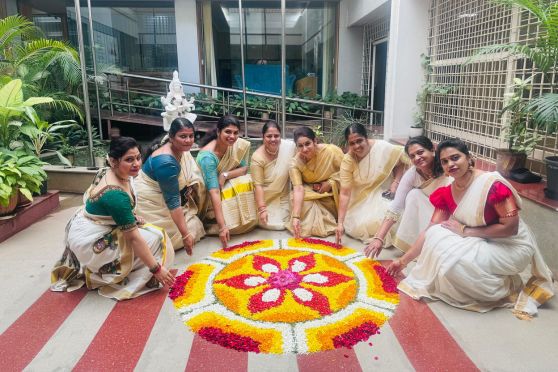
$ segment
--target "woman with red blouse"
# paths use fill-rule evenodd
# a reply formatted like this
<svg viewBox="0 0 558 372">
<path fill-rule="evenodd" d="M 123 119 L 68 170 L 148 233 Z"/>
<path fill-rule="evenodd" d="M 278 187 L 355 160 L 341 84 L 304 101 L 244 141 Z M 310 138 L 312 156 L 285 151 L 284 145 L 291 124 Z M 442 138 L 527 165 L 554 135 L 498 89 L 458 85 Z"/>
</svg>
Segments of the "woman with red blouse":
<svg viewBox="0 0 558 372">
<path fill-rule="evenodd" d="M 529 318 L 537 313 L 537 307 L 553 296 L 552 276 L 539 251 L 533 234 L 518 215 L 521 205 L 521 200 L 511 185 L 496 172 L 485 172 L 474 168 L 474 163 L 464 142 L 457 139 L 441 141 L 436 150 L 436 164 L 446 175 L 454 178 L 454 183 L 440 188 L 431 194 L 430 199 L 435 208 L 429 227 L 424 231 L 406 254 L 389 264 L 388 271 L 393 274 L 399 273 L 409 262 L 418 257 L 417 263 L 410 271 L 408 276 L 399 285 L 399 289 L 415 299 L 425 298 L 441 300 L 453 306 L 475 311 L 486 312 L 496 307 L 511 306 L 515 303 L 514 312 L 519 318 Z M 531 278 L 525 286 L 519 275 L 531 263 Z"/>
</svg>

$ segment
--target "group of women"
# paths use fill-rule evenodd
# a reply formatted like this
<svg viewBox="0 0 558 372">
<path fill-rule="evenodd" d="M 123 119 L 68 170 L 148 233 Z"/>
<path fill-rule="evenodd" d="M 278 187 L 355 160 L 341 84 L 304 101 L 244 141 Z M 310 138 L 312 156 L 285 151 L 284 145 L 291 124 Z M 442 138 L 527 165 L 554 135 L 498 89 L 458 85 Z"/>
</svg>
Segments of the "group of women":
<svg viewBox="0 0 558 372">
<path fill-rule="evenodd" d="M 515 304 L 516 313 L 526 317 L 535 315 L 537 307 L 552 296 L 552 277 L 527 226 L 519 219 L 520 199 L 510 185 L 496 173 L 485 173 L 474 169 L 474 163 L 464 143 L 459 140 L 443 140 L 436 149 L 427 137 L 411 137 L 404 149 L 382 140 L 368 138 L 365 126 L 355 123 L 345 129 L 346 154 L 336 145 L 319 143 L 312 128 L 301 127 L 294 130 L 294 141 L 281 139 L 281 130 L 275 121 L 267 121 L 262 129 L 263 143 L 249 158 L 250 142 L 239 138 L 240 124 L 236 117 L 228 114 L 219 120 L 216 130 L 202 140 L 200 151 L 195 161 L 189 151 L 194 143 L 193 117 L 174 119 L 167 136 L 150 147 L 142 163 L 138 146 L 133 139 L 124 137 L 110 142 L 109 167 L 100 171 L 84 197 L 85 204 L 67 224 L 66 250 L 52 272 L 52 289 L 60 291 L 78 288 L 84 284 L 104 295 L 118 300 L 132 298 L 173 282 L 174 278 L 168 269 L 176 249 L 184 247 L 188 255 L 204 235 L 218 235 L 224 248 L 232 235 L 246 233 L 257 226 L 271 230 L 288 229 L 296 238 L 334 236 L 339 245 L 346 234 L 366 244 L 365 254 L 376 258 L 383 248 L 392 245 L 407 253 L 389 265 L 388 272 L 398 274 L 412 259 L 418 262 L 400 284 L 400 289 L 414 298 L 440 299 L 454 306 L 479 311 Z M 530 264 L 533 278 L 524 287 L 519 275 Z"/>
</svg>

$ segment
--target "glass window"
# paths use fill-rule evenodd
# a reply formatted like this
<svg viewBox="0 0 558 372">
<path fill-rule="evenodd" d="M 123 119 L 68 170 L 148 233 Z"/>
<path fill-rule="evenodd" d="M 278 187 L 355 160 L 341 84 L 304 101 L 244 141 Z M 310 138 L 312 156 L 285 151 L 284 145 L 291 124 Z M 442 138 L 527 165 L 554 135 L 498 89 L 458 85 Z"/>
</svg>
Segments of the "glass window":
<svg viewBox="0 0 558 372">
<path fill-rule="evenodd" d="M 146 2 L 137 7 L 97 6 L 93 0 L 92 5 L 92 14 L 97 63 L 101 64 L 114 65 L 123 71 L 149 75 L 153 73 L 172 71 L 178 67 L 177 57 L 174 3 L 165 1 L 159 2 Z M 77 37 L 75 25 L 75 12 L 73 7 L 67 7 L 69 22 L 69 37 L 71 42 L 77 46 Z M 82 7 L 82 23 L 86 48 L 89 48 L 89 30 L 87 22 L 87 8 Z M 88 52 L 87 59 L 91 58 Z"/>
<path fill-rule="evenodd" d="M 307 96 L 324 95 L 334 90 L 334 61 L 336 49 L 336 24 L 337 2 L 321 1 L 307 1 L 305 2 L 287 2 L 285 25 L 286 45 L 286 79 L 287 93 L 303 94 Z M 253 1 L 243 1 L 243 10 L 245 66 L 246 85 L 248 90 L 278 94 L 281 94 L 281 11 L 279 2 Z M 240 21 L 238 3 L 227 1 L 206 1 L 201 4 L 203 17 L 202 25 L 205 84 L 241 88 Z"/>
</svg>

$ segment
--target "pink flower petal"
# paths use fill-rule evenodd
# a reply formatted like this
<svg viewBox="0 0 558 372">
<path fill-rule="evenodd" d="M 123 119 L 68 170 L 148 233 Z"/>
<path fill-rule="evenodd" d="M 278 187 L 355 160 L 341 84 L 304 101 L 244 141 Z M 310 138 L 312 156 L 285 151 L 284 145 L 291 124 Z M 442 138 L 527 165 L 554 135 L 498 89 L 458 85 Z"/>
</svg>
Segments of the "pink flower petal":
<svg viewBox="0 0 558 372">
<path fill-rule="evenodd" d="M 281 267 L 279 262 L 273 259 L 263 256 L 255 255 L 253 259 L 253 268 L 259 271 L 269 273 L 274 273 L 279 271 Z"/>
<path fill-rule="evenodd" d="M 308 255 L 300 257 L 295 258 L 290 260 L 288 266 L 291 270 L 291 271 L 296 272 L 307 271 L 315 267 L 315 259 L 313 255 L 314 254 L 308 254 Z M 306 265 L 303 268 L 302 265 Z M 298 271 L 295 269 L 299 269 Z"/>
<path fill-rule="evenodd" d="M 323 271 L 316 273 L 308 274 L 303 277 L 302 281 L 306 283 L 321 287 L 326 286 L 328 287 L 335 286 L 341 283 L 346 282 L 354 279 L 344 275 L 329 271 Z M 326 280 L 323 279 L 325 276 Z"/>
<path fill-rule="evenodd" d="M 265 278 L 247 274 L 242 274 L 237 276 L 226 279 L 215 281 L 215 283 L 221 283 L 233 288 L 242 289 L 248 289 L 256 287 L 263 284 L 268 280 Z M 258 285 L 257 282 L 261 282 Z M 261 279 L 254 279 L 259 278 Z"/>
</svg>

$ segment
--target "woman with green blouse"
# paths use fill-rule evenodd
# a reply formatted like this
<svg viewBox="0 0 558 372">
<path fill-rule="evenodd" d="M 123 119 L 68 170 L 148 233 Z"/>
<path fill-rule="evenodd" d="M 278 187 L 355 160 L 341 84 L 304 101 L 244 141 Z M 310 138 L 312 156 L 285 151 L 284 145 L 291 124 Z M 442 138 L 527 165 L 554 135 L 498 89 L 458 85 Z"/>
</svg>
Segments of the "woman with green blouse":
<svg viewBox="0 0 558 372">
<path fill-rule="evenodd" d="M 109 152 L 110 168 L 101 169 L 84 195 L 85 206 L 79 209 L 66 226 L 65 250 L 61 259 L 56 263 L 51 275 L 51 291 L 68 291 L 76 289 L 86 284 L 89 289 L 97 289 L 100 295 L 118 300 L 130 299 L 160 288 L 161 284 L 171 286 L 174 281 L 174 276 L 167 268 L 173 263 L 174 251 L 167 235 L 162 228 L 147 224 L 141 218 L 137 218 L 134 213 L 136 198 L 131 184 L 141 168 L 141 154 L 135 139 L 127 137 L 121 137 L 111 142 Z"/>
</svg>

